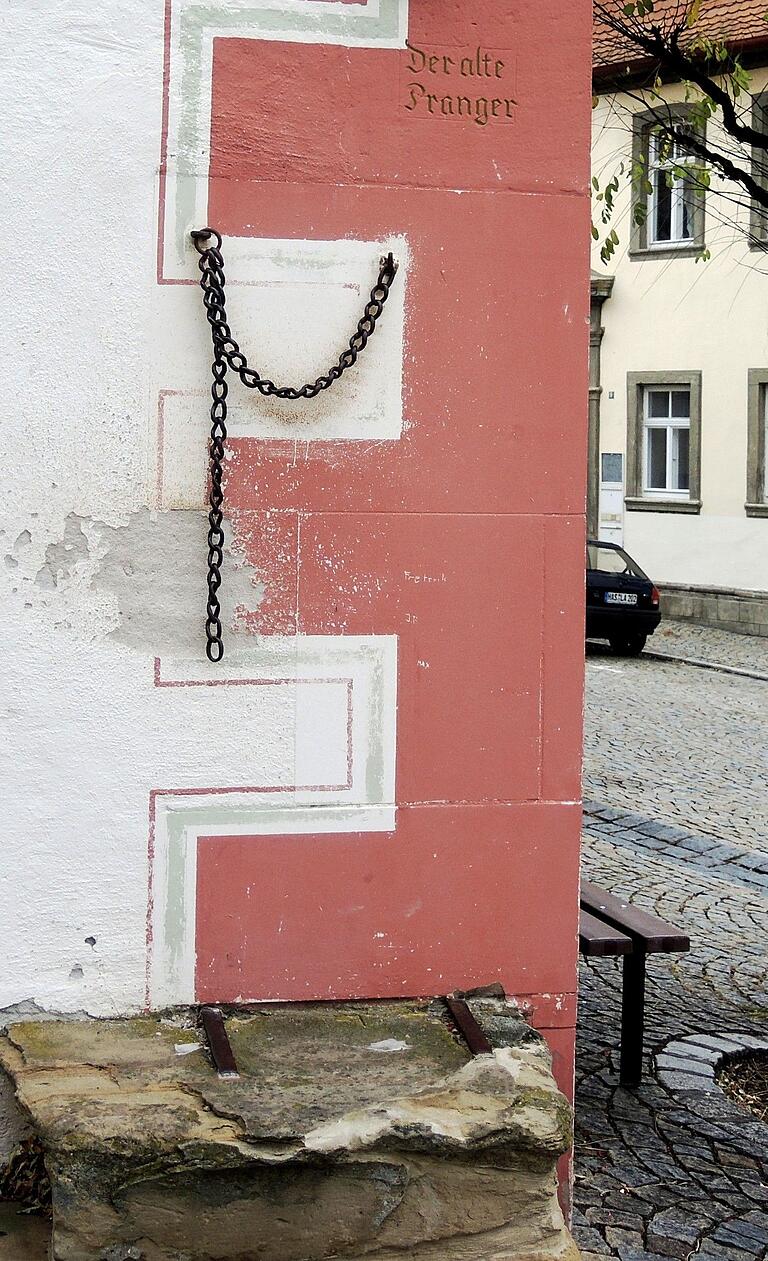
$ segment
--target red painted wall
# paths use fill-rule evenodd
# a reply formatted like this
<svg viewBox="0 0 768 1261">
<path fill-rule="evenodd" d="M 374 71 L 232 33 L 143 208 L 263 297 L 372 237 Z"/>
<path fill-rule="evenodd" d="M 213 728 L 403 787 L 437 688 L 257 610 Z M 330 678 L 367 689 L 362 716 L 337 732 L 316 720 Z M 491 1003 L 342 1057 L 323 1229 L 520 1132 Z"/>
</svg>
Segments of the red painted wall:
<svg viewBox="0 0 768 1261">
<path fill-rule="evenodd" d="M 311 442 L 296 460 L 293 442 L 234 440 L 226 495 L 238 539 L 267 579 L 267 597 L 251 620 L 258 633 L 398 635 L 397 822 L 393 833 L 208 839 L 198 861 L 198 996 L 202 999 L 339 997 L 436 993 L 499 979 L 527 1004 L 554 1047 L 563 1084 L 570 1078 L 574 1019 L 582 704 L 588 292 L 588 163 L 590 6 L 586 1 L 412 0 L 409 38 L 441 71 L 414 73 L 422 58 L 410 52 L 232 39 L 215 40 L 210 219 L 226 234 L 307 239 L 407 237 L 406 314 L 403 410 L 409 424 L 399 442 Z M 497 107 L 487 124 L 443 112 L 467 91 Z M 464 56 L 491 73 L 460 76 Z"/>
</svg>

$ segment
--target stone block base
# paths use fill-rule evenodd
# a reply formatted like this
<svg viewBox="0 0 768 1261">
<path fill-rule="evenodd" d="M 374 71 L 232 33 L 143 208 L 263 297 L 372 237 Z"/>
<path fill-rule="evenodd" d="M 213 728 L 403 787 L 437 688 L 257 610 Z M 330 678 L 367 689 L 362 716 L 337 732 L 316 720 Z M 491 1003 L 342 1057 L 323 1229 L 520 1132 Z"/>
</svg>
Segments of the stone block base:
<svg viewBox="0 0 768 1261">
<path fill-rule="evenodd" d="M 231 1013 L 227 1025 L 241 1077 L 222 1081 L 210 1062 L 191 1015 L 118 1021 L 55 1021 L 15 1024 L 0 1045 L 0 1060 L 15 1079 L 18 1096 L 43 1142 L 53 1190 L 53 1259 L 60 1261 L 395 1261 L 573 1261 L 580 1255 L 565 1228 L 556 1197 L 555 1162 L 570 1145 L 571 1110 L 554 1085 L 546 1046 L 501 999 L 475 1001 L 474 1014 L 485 1022 L 493 1053 L 472 1058 L 438 1004 L 379 1003 L 274 1007 Z"/>
<path fill-rule="evenodd" d="M 768 592 L 681 585 L 665 584 L 660 587 L 662 616 L 744 634 L 768 636 Z"/>
</svg>

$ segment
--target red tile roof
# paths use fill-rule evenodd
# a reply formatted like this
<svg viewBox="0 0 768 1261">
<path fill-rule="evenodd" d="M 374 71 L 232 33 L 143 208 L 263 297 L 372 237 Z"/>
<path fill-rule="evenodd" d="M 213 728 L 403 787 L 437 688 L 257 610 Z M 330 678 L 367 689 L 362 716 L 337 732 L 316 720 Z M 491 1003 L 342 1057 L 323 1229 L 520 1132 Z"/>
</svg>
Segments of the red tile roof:
<svg viewBox="0 0 768 1261">
<path fill-rule="evenodd" d="M 690 35 L 703 34 L 714 39 L 721 39 L 735 47 L 762 42 L 768 43 L 768 0 L 702 0 L 700 16 Z M 643 52 L 632 43 L 624 40 L 601 22 L 599 14 L 595 12 L 593 34 L 593 65 L 595 69 L 616 68 L 628 64 L 635 66 L 647 60 Z M 643 20 L 644 24 L 655 23 L 668 30 L 684 21 L 691 0 L 655 0 L 653 15 Z M 622 17 L 626 0 L 602 0 L 607 8 L 615 8 L 617 15 Z"/>
</svg>

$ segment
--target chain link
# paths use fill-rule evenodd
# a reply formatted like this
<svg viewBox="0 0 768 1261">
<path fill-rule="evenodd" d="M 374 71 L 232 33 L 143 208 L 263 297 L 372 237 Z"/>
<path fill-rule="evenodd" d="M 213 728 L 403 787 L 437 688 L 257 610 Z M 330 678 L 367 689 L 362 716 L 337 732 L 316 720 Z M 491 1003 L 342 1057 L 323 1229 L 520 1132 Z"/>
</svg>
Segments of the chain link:
<svg viewBox="0 0 768 1261">
<path fill-rule="evenodd" d="M 374 332 L 399 266 L 391 252 L 381 258 L 378 278 L 355 331 L 336 362 L 313 382 L 299 387 L 280 387 L 251 367 L 232 334 L 227 319 L 225 300 L 225 277 L 221 235 L 214 229 L 207 227 L 192 232 L 191 237 L 200 256 L 199 265 L 204 306 L 211 331 L 213 350 L 211 397 L 210 472 L 208 551 L 208 592 L 206 626 L 206 654 L 212 662 L 219 662 L 224 654 L 219 593 L 224 542 L 223 521 L 223 466 L 227 429 L 227 367 L 236 373 L 243 384 L 265 396 L 289 400 L 312 399 L 328 388 L 353 366 Z"/>
</svg>

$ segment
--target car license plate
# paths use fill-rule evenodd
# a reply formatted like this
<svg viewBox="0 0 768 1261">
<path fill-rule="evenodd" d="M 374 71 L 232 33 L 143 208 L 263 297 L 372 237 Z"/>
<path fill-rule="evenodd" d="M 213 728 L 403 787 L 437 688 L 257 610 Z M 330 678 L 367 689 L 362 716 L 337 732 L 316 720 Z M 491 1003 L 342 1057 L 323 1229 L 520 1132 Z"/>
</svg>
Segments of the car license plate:
<svg viewBox="0 0 768 1261">
<path fill-rule="evenodd" d="M 609 604 L 630 605 L 637 605 L 638 601 L 638 595 L 633 593 L 613 592 L 605 592 L 605 602 Z"/>
</svg>

